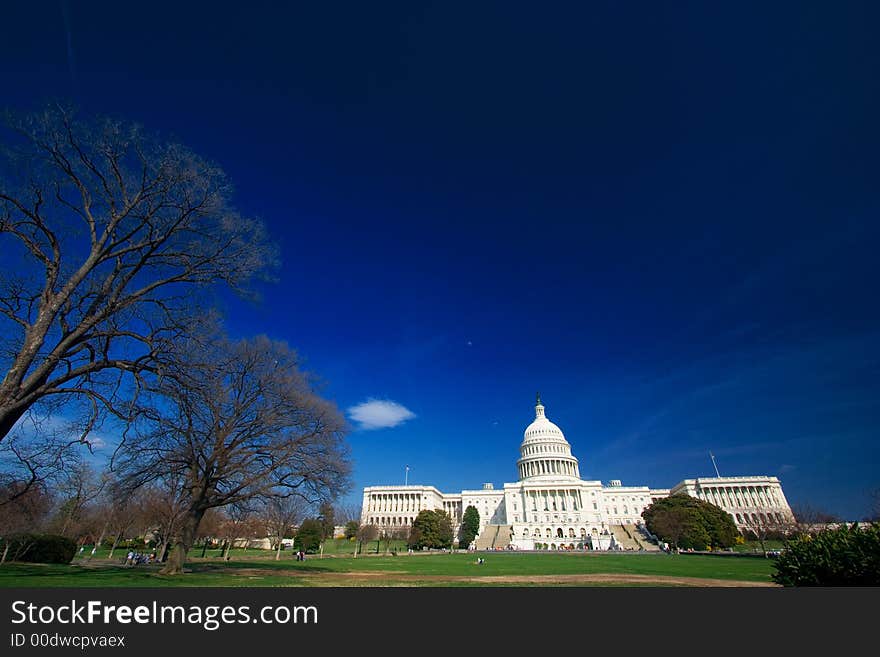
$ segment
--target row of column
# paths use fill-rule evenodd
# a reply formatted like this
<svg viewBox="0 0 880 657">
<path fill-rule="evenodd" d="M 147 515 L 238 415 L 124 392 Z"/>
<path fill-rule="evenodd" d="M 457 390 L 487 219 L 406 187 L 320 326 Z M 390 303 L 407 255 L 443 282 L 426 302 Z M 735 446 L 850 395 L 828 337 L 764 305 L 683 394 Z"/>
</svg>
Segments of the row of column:
<svg viewBox="0 0 880 657">
<path fill-rule="evenodd" d="M 368 510 L 378 512 L 412 512 L 421 510 L 421 495 L 418 493 L 389 493 L 387 494 L 371 494 L 369 501 Z"/>
<path fill-rule="evenodd" d="M 699 498 L 722 507 L 775 507 L 780 508 L 784 506 L 774 486 L 720 486 L 718 487 L 702 487 L 698 495 Z"/>
<path fill-rule="evenodd" d="M 581 497 L 581 491 L 576 489 L 568 489 L 566 490 L 538 490 L 526 491 L 527 505 L 524 510 L 537 512 L 548 511 L 579 511 L 583 509 L 583 503 Z"/>
<path fill-rule="evenodd" d="M 453 521 L 458 521 L 461 516 L 461 503 L 452 501 L 454 502 L 443 502 L 444 511 L 451 517 Z"/>
<path fill-rule="evenodd" d="M 522 455 L 524 456 L 541 453 L 550 453 L 569 454 L 570 452 L 566 450 L 566 446 L 561 444 L 550 444 L 543 443 L 522 448 Z"/>
<path fill-rule="evenodd" d="M 577 470 L 576 465 L 570 461 L 550 459 L 524 462 L 519 465 L 519 472 L 520 478 L 550 474 L 559 474 L 573 476 L 579 476 Z"/>
</svg>

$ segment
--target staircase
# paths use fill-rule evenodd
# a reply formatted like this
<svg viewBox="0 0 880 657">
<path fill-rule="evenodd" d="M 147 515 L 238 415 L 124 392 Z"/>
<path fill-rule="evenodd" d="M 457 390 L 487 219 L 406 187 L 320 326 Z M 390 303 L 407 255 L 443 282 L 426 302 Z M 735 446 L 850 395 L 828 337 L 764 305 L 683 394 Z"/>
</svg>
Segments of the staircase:
<svg viewBox="0 0 880 657">
<path fill-rule="evenodd" d="M 475 544 L 476 550 L 505 549 L 510 543 L 510 530 L 508 525 L 490 525 L 486 526 L 476 539 Z"/>
<path fill-rule="evenodd" d="M 615 539 L 623 550 L 630 550 L 659 551 L 659 546 L 653 543 L 633 524 L 627 524 L 623 525 L 612 525 L 611 529 Z"/>
<path fill-rule="evenodd" d="M 660 547 L 656 543 L 649 539 L 645 532 L 635 525 L 626 525 L 627 528 L 632 536 L 640 545 L 645 551 L 660 551 Z"/>
</svg>

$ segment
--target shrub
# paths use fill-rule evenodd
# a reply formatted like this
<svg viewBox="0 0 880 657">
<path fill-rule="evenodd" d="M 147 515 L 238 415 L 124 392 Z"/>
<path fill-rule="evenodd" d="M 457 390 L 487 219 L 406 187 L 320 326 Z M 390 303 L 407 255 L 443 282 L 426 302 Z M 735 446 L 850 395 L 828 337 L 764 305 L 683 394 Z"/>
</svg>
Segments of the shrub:
<svg viewBox="0 0 880 657">
<path fill-rule="evenodd" d="M 54 535 L 19 534 L 7 538 L 8 549 L 7 558 L 11 560 L 32 563 L 43 563 L 66 564 L 70 563 L 76 554 L 77 547 L 74 541 L 66 537 Z M 2 548 L 6 550 L 6 544 Z"/>
<path fill-rule="evenodd" d="M 866 527 L 860 527 L 856 524 L 799 536 L 786 542 L 782 553 L 774 562 L 774 572 L 771 576 L 774 582 L 787 586 L 880 586 L 880 523 L 875 522 Z"/>
</svg>

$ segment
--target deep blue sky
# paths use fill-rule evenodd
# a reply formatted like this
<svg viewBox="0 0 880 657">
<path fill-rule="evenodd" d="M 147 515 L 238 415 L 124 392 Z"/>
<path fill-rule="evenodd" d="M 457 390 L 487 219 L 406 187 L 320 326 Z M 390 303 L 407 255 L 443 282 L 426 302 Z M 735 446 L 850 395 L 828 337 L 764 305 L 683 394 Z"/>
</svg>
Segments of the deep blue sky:
<svg viewBox="0 0 880 657">
<path fill-rule="evenodd" d="M 324 392 L 344 410 L 370 399 L 394 400 L 417 416 L 395 427 L 351 432 L 356 486 L 403 482 L 406 463 L 410 481 L 453 491 L 513 480 L 523 428 L 531 421 L 536 390 L 571 443 L 585 477 L 667 487 L 687 477 L 712 475 L 711 449 L 722 473 L 779 475 L 789 499 L 857 519 L 868 512 L 870 490 L 880 488 L 880 306 L 879 302 L 880 62 L 877 3 L 704 3 L 596 2 L 549 6 L 530 3 L 400 3 L 300 3 L 162 4 L 45 2 L 5 8 L 0 30 L 2 104 L 27 111 L 50 99 L 71 99 L 87 113 L 117 114 L 179 139 L 223 166 L 236 186 L 238 207 L 265 219 L 282 248 L 283 268 L 258 307 L 231 304 L 230 330 L 238 336 L 263 332 L 290 342 L 325 383 Z"/>
</svg>

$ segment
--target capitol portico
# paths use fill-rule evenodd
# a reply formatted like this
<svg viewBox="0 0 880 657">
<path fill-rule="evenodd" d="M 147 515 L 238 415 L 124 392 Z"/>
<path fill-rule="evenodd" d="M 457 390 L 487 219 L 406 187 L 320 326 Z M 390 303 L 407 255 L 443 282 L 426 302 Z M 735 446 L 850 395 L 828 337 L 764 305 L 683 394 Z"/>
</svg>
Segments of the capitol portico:
<svg viewBox="0 0 880 657">
<path fill-rule="evenodd" d="M 604 482 L 581 479 L 578 461 L 560 428 L 546 417 L 544 406 L 538 396 L 534 420 L 525 430 L 517 464 L 519 480 L 497 489 L 491 484 L 456 494 L 443 493 L 433 486 L 418 485 L 365 487 L 363 498 L 361 524 L 374 524 L 382 530 L 408 530 L 419 511 L 443 509 L 451 516 L 457 535 L 464 510 L 473 505 L 480 515 L 480 533 L 476 542 L 478 548 L 553 549 L 577 549 L 650 548 L 642 527 L 641 512 L 654 501 L 672 494 L 686 494 L 715 504 L 729 513 L 739 528 L 746 529 L 751 525 L 786 521 L 793 516 L 778 479 L 771 476 L 722 477 L 687 479 L 668 489 L 653 489 L 646 486 L 623 486 L 620 480 Z"/>
</svg>

